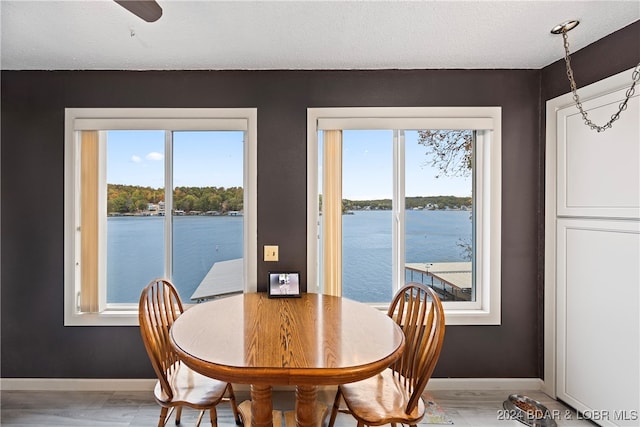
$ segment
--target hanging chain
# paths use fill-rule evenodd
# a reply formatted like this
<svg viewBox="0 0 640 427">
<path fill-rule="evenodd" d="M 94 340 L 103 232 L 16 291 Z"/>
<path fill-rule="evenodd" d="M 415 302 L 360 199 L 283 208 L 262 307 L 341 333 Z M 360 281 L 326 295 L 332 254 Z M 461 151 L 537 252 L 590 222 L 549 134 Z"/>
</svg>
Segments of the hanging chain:
<svg viewBox="0 0 640 427">
<path fill-rule="evenodd" d="M 573 95 L 573 99 L 577 107 L 583 118 L 585 124 L 598 132 L 602 132 L 612 127 L 612 125 L 619 117 L 622 112 L 626 110 L 629 99 L 634 95 L 636 85 L 640 80 L 640 62 L 635 68 L 632 74 L 632 85 L 626 92 L 625 100 L 620 103 L 618 111 L 612 115 L 610 119 L 605 125 L 601 126 L 597 125 L 590 120 L 587 115 L 587 112 L 584 110 L 578 94 L 576 84 L 570 62 L 570 56 L 568 39 L 567 34 L 567 30 L 563 30 L 562 35 L 564 40 L 565 58 L 567 76 L 570 82 L 571 88 Z"/>
</svg>

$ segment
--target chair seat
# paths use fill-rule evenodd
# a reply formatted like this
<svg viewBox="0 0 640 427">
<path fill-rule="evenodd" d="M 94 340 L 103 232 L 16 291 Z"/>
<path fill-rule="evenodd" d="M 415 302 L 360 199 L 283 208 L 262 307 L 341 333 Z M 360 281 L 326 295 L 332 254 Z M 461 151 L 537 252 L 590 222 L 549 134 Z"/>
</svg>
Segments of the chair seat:
<svg viewBox="0 0 640 427">
<path fill-rule="evenodd" d="M 381 373 L 375 376 L 358 382 L 340 385 L 342 396 L 354 417 L 368 425 L 382 425 L 396 422 L 413 425 L 418 423 L 423 417 L 425 413 L 425 406 L 422 398 L 412 412 L 408 414 L 405 412 L 410 396 L 406 388 L 403 384 L 403 379 L 396 374 L 391 369 L 387 369 Z"/>
<path fill-rule="evenodd" d="M 173 368 L 173 372 L 167 377 L 174 394 L 172 400 L 164 392 L 159 381 L 156 384 L 154 391 L 155 398 L 161 404 L 168 406 L 181 406 L 185 404 L 197 409 L 207 409 L 216 404 L 223 398 L 225 391 L 227 387 L 227 383 L 204 376 L 194 371 L 187 366 L 181 363 L 176 363 Z"/>
</svg>

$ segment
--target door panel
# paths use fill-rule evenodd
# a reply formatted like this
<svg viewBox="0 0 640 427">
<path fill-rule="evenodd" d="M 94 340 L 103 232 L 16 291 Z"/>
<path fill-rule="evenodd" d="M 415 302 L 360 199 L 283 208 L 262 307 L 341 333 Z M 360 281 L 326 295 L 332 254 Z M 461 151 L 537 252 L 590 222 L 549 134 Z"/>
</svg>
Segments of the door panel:
<svg viewBox="0 0 640 427">
<path fill-rule="evenodd" d="M 592 411 L 607 411 L 608 415 L 597 421 L 603 425 L 638 426 L 638 418 L 633 419 L 632 409 L 637 411 L 640 395 L 638 380 L 640 376 L 640 355 L 638 341 L 640 334 L 640 269 L 638 265 L 640 258 L 640 223 L 635 221 L 615 221 L 572 219 L 559 219 L 557 229 L 558 259 L 558 279 L 557 283 L 558 307 L 564 307 L 564 314 L 558 317 L 558 397 L 591 417 Z"/>
<path fill-rule="evenodd" d="M 583 120 L 576 107 L 572 105 L 557 112 L 557 173 L 557 215 L 562 216 L 576 216 L 634 218 L 640 217 L 640 170 L 638 166 L 640 157 L 640 96 L 636 95 L 629 100 L 627 110 L 622 113 L 620 119 L 614 123 L 612 128 L 600 133 L 592 130 L 584 124 Z M 606 123 L 625 96 L 625 90 L 620 90 L 586 102 L 582 105 L 587 111 L 591 120 L 599 124 Z"/>
</svg>

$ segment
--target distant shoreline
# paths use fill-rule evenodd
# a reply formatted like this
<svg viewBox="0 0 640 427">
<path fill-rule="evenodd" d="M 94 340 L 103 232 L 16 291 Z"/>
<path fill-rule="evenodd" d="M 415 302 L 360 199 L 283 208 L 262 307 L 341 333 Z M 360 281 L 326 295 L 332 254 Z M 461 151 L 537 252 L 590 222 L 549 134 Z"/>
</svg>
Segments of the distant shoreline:
<svg viewBox="0 0 640 427">
<path fill-rule="evenodd" d="M 175 211 L 171 216 L 199 216 L 222 217 L 227 217 L 231 216 L 235 217 L 239 217 L 243 216 L 243 212 L 239 211 L 231 211 L 223 213 L 215 211 L 201 212 L 203 211 Z M 152 211 L 143 211 L 141 212 L 127 212 L 123 213 L 111 212 L 106 215 L 109 217 L 164 217 L 166 214 Z"/>
</svg>

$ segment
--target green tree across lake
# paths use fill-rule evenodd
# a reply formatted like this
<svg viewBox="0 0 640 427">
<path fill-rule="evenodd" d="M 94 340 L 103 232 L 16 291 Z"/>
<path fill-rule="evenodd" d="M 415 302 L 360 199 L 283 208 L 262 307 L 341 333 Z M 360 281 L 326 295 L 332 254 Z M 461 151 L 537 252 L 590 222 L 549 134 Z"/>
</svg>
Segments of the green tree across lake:
<svg viewBox="0 0 640 427">
<path fill-rule="evenodd" d="M 419 196 L 415 197 L 405 197 L 405 209 L 449 209 L 466 207 L 467 208 L 472 208 L 472 197 L 443 196 Z M 343 211 L 353 210 L 372 209 L 387 210 L 392 208 L 392 203 L 391 199 L 366 200 L 353 200 L 343 199 Z"/>
<path fill-rule="evenodd" d="M 243 189 L 239 187 L 176 187 L 173 195 L 174 209 L 187 212 L 196 211 L 206 212 L 211 211 L 216 211 L 222 214 L 232 211 L 243 211 Z M 107 193 L 107 212 L 112 213 L 138 213 L 147 211 L 150 204 L 156 205 L 164 200 L 164 189 L 129 185 L 108 184 Z"/>
<path fill-rule="evenodd" d="M 206 212 L 214 211 L 224 214 L 230 211 L 243 211 L 243 189 L 239 187 L 176 187 L 173 194 L 175 210 L 180 210 L 188 213 L 193 211 Z M 157 205 L 164 200 L 164 189 L 129 185 L 113 184 L 108 184 L 107 209 L 108 213 L 141 213 L 147 211 L 150 204 Z M 439 209 L 472 207 L 472 197 L 442 196 L 428 196 L 426 197 L 406 197 L 405 204 L 407 209 L 422 208 Z M 377 209 L 384 210 L 391 209 L 392 203 L 390 199 L 368 200 L 353 200 L 343 199 L 343 211 L 367 209 Z M 320 195 L 320 207 L 323 202 Z"/>
<path fill-rule="evenodd" d="M 431 209 L 436 210 L 460 208 L 472 209 L 473 205 L 473 201 L 472 197 L 443 196 L 419 196 L 415 197 L 407 197 L 405 200 L 405 209 Z M 392 209 L 392 199 L 356 200 L 342 199 L 342 213 L 354 210 L 388 210 Z M 319 209 L 322 210 L 322 193 L 319 196 Z"/>
</svg>

